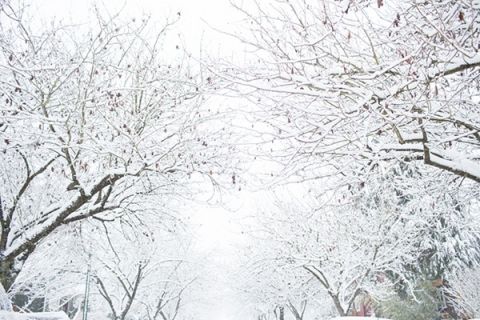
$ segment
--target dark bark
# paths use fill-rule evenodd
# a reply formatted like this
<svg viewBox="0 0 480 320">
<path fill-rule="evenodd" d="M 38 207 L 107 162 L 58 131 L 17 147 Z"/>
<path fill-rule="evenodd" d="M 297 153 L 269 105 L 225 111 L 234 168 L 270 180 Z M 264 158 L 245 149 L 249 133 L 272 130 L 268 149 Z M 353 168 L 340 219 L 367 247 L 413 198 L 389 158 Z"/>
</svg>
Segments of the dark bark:
<svg viewBox="0 0 480 320">
<path fill-rule="evenodd" d="M 303 301 L 302 302 L 300 308 L 301 308 L 300 310 L 295 307 L 291 301 L 288 301 L 288 307 L 291 312 L 295 318 L 295 320 L 303 320 L 303 318 L 306 308 L 307 305 L 307 301 L 305 300 Z"/>
<path fill-rule="evenodd" d="M 329 294 L 332 299 L 337 310 L 337 311 L 341 317 L 346 316 L 346 313 L 343 308 L 339 299 L 338 295 L 336 295 L 329 293 Z"/>
<path fill-rule="evenodd" d="M 15 261 L 2 259 L 0 262 L 0 282 L 6 291 L 8 291 L 11 286 L 15 281 L 15 280 L 18 275 L 18 271 L 16 269 L 15 271 L 14 262 Z"/>
<path fill-rule="evenodd" d="M 279 320 L 285 320 L 285 316 L 284 307 L 282 306 L 280 307 L 279 308 Z"/>
<path fill-rule="evenodd" d="M 346 316 L 346 312 L 343 308 L 339 299 L 338 294 L 334 294 L 327 279 L 326 278 L 320 270 L 314 266 L 304 266 L 304 270 L 305 269 L 313 275 L 315 279 L 317 279 L 324 287 L 327 291 L 329 296 L 331 297 L 338 312 L 340 316 Z"/>
</svg>

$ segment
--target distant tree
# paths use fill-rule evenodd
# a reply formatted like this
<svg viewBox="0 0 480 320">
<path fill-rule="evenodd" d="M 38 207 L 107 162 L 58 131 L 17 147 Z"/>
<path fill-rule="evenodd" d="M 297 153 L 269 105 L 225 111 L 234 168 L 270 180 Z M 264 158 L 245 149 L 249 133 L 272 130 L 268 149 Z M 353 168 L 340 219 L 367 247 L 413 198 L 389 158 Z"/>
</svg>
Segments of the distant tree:
<svg viewBox="0 0 480 320">
<path fill-rule="evenodd" d="M 175 320 L 181 313 L 184 306 L 185 294 L 194 283 L 198 275 L 194 270 L 194 265 L 188 261 L 188 247 L 183 249 L 179 239 L 174 234 L 172 239 L 167 239 L 163 236 L 162 246 L 158 246 L 158 239 L 150 237 L 139 237 L 133 242 L 124 240 L 124 245 L 119 245 L 119 235 L 105 242 L 110 245 L 109 253 L 103 256 L 97 253 L 93 266 L 93 278 L 98 294 L 96 298 L 96 306 L 107 305 L 107 309 L 114 320 L 123 320 L 130 319 L 132 314 L 151 320 Z"/>
<path fill-rule="evenodd" d="M 54 311 L 63 310 L 71 314 L 82 313 L 85 302 L 85 287 L 88 273 L 89 279 L 88 311 L 90 316 L 106 318 L 109 314 L 113 319 L 131 319 L 132 315 L 140 316 L 149 320 L 173 320 L 184 312 L 184 305 L 190 302 L 190 292 L 197 285 L 196 280 L 201 273 L 196 270 L 198 262 L 190 245 L 192 235 L 188 231 L 188 227 L 175 219 L 171 221 L 150 216 L 144 217 L 141 225 L 134 224 L 126 219 L 108 223 L 103 223 L 95 220 L 71 225 L 59 235 L 52 237 L 42 242 L 24 265 L 23 270 L 8 293 L 16 305 L 20 297 L 23 304 L 18 306 L 31 311 L 37 301 L 42 301 L 41 308 L 33 311 Z M 181 224 L 175 228 L 175 223 Z M 61 243 L 56 242 L 61 238 Z"/>
<path fill-rule="evenodd" d="M 400 172 L 398 167 L 379 166 L 371 171 L 368 180 L 345 187 L 340 186 L 327 192 L 318 193 L 322 188 L 313 183 L 297 185 L 278 192 L 277 208 L 257 213 L 262 232 L 255 237 L 262 240 L 262 247 L 256 246 L 252 248 L 258 255 L 249 254 L 258 275 L 258 291 L 264 293 L 263 298 L 272 297 L 269 305 L 274 306 L 275 297 L 295 297 L 295 292 L 305 292 L 312 283 L 329 297 L 338 314 L 344 316 L 356 311 L 358 301 L 363 296 L 377 301 L 387 299 L 397 294 L 400 288 L 404 292 L 403 299 L 415 299 L 415 288 L 440 276 L 445 277 L 478 263 L 478 236 L 475 225 L 469 224 L 475 212 L 463 211 L 464 215 L 453 215 L 451 211 L 458 206 L 445 192 L 445 198 L 438 198 L 436 193 L 430 194 L 429 179 L 407 179 L 399 174 L 409 175 L 404 167 Z M 394 182 L 402 178 L 409 182 L 402 187 Z M 426 269 L 432 272 L 431 277 L 425 278 Z M 277 274 L 281 281 L 268 274 Z M 264 294 L 278 290 L 276 295 Z M 409 201 L 401 201 L 408 194 Z M 305 277 L 311 281 L 297 281 Z M 247 285 L 250 289 L 256 286 Z M 410 190 L 415 185 L 415 191 Z"/>
</svg>

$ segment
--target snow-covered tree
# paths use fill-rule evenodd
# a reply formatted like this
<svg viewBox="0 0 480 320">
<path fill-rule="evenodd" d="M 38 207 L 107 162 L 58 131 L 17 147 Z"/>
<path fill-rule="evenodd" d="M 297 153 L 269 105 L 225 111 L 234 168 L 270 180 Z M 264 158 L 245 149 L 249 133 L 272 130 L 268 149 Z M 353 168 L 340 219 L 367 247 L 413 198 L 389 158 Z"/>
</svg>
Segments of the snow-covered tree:
<svg viewBox="0 0 480 320">
<path fill-rule="evenodd" d="M 198 276 L 195 268 L 194 261 L 190 261 L 193 255 L 189 251 L 188 242 L 175 235 L 159 237 L 157 231 L 157 237 L 145 233 L 141 236 L 135 236 L 135 239 L 126 239 L 121 246 L 118 241 L 103 241 L 109 244 L 108 254 L 102 256 L 97 253 L 92 265 L 94 272 L 93 276 L 97 292 L 96 303 L 98 307 L 106 304 L 108 312 L 114 320 L 125 320 L 134 317 L 151 320 L 175 320 L 181 313 L 184 306 L 186 293 L 195 282 Z"/>
<path fill-rule="evenodd" d="M 254 248 L 250 249 L 249 261 L 242 266 L 242 272 L 238 273 L 235 280 L 236 288 L 240 298 L 247 307 L 260 316 L 274 316 L 278 319 L 288 319 L 293 318 L 297 320 L 302 320 L 307 312 L 312 306 L 317 305 L 316 300 L 319 300 L 318 287 L 313 284 L 309 275 L 286 268 L 282 268 L 278 267 L 278 257 L 275 253 L 275 248 L 270 245 L 264 245 L 270 243 L 270 239 L 262 239 L 262 245 L 256 244 Z M 270 248 L 268 253 L 266 248 Z"/>
<path fill-rule="evenodd" d="M 41 243 L 66 225 L 90 219 L 106 222 L 133 215 L 140 220 L 146 196 L 169 193 L 170 197 L 190 197 L 185 187 L 190 177 L 199 173 L 210 177 L 222 171 L 226 163 L 213 157 L 221 154 L 213 138 L 209 140 L 203 129 L 207 127 L 208 111 L 200 112 L 201 94 L 204 86 L 191 70 L 188 58 L 181 50 L 167 50 L 167 45 L 174 49 L 176 44 L 164 42 L 165 35 L 175 19 L 167 21 L 159 29 L 147 16 L 124 21 L 117 16 L 105 16 L 97 12 L 93 18 L 95 26 L 70 25 L 53 23 L 47 28 L 36 28 L 28 8 L 17 9 L 14 2 L 3 6 L 1 13 L 0 97 L 0 170 L 1 175 L 0 204 L 0 281 L 7 290 L 11 287 L 26 261 Z"/>
<path fill-rule="evenodd" d="M 480 4 L 477 0 L 457 1 L 375 1 L 371 0 L 319 1 L 292 0 L 278 1 L 252 1 L 237 2 L 237 9 L 244 13 L 245 23 L 235 36 L 251 48 L 255 55 L 250 55 L 251 67 L 228 64 L 217 74 L 238 88 L 260 107 L 257 112 L 260 121 L 270 124 L 275 130 L 264 136 L 265 142 L 282 141 L 278 149 L 273 148 L 275 159 L 289 168 L 282 173 L 310 179 L 332 173 L 347 174 L 351 162 L 367 165 L 373 161 L 419 161 L 432 168 L 450 173 L 447 177 L 450 181 L 467 185 L 480 182 L 479 143 L 478 83 L 480 60 L 478 52 L 480 20 L 478 13 Z"/>
<path fill-rule="evenodd" d="M 460 271 L 449 279 L 449 285 L 445 290 L 450 303 L 458 310 L 462 311 L 474 318 L 480 317 L 480 276 L 478 267 Z"/>
<path fill-rule="evenodd" d="M 456 188 L 450 193 L 448 189 L 439 195 L 437 188 L 426 176 L 417 182 L 417 177 L 409 178 L 412 173 L 418 172 L 416 167 L 378 165 L 366 180 L 326 191 L 315 183 L 297 185 L 279 191 L 277 208 L 257 213 L 263 236 L 256 239 L 262 246 L 251 246 L 258 256 L 256 262 L 259 282 L 263 284 L 264 292 L 274 291 L 261 297 L 271 299 L 269 305 L 279 304 L 272 298 L 291 297 L 296 292 L 309 292 L 301 284 L 314 282 L 317 288 L 329 296 L 339 315 L 352 314 L 358 306 L 358 301 L 362 299 L 381 301 L 395 295 L 401 288 L 410 298 L 415 299 L 415 289 L 420 282 L 448 276 L 478 263 L 479 257 L 477 228 L 472 219 L 475 214 L 472 207 L 462 208 L 462 215 L 454 214 L 459 205 L 455 201 Z M 311 279 L 298 282 L 301 278 L 306 276 Z M 300 284 L 300 291 L 292 290 Z M 395 183 L 402 180 L 406 185 Z M 251 290 L 256 286 L 246 285 Z"/>
<path fill-rule="evenodd" d="M 471 221 L 478 210 L 480 164 L 478 151 L 480 126 L 478 108 L 480 18 L 478 1 L 375 1 L 371 0 L 319 1 L 300 0 L 260 1 L 235 1 L 237 8 L 245 18 L 240 30 L 231 34 L 244 43 L 249 50 L 245 55 L 249 65 L 227 62 L 210 68 L 237 93 L 251 101 L 246 117 L 253 122 L 250 130 L 258 143 L 249 148 L 276 182 L 300 182 L 317 181 L 312 190 L 322 201 L 308 226 L 328 225 L 341 226 L 335 219 L 352 222 L 344 229 L 319 232 L 319 239 L 345 252 L 328 253 L 327 246 L 323 249 L 327 262 L 338 258 L 345 265 L 360 265 L 371 276 L 384 272 L 391 284 L 407 282 L 412 289 L 420 276 L 427 274 L 429 278 L 444 277 L 478 262 L 478 233 Z M 370 270 L 367 262 L 355 260 L 356 255 L 340 244 L 346 239 L 356 244 L 369 261 L 379 240 L 387 255 L 396 251 L 386 269 Z M 347 291 L 340 300 L 341 310 L 348 311 L 353 291 Z M 393 234 L 384 241 L 369 235 L 370 229 L 376 230 L 375 235 Z M 346 211 L 332 211 L 338 199 Z M 302 240 L 302 234 L 297 234 L 290 239 Z M 367 277 L 365 285 L 370 286 L 372 278 Z M 281 239 L 282 231 L 273 238 Z M 289 210 L 294 217 L 298 210 Z M 283 198 L 291 198 L 293 191 Z M 296 221 L 287 216 L 286 221 Z M 281 229 L 284 221 L 276 226 Z"/>
<path fill-rule="evenodd" d="M 125 219 L 114 222 L 104 223 L 93 220 L 88 223 L 70 224 L 63 234 L 45 240 L 24 264 L 23 269 L 10 290 L 10 295 L 15 303 L 19 296 L 25 304 L 20 307 L 28 311 L 38 301 L 42 301 L 41 311 L 49 311 L 66 310 L 72 315 L 82 313 L 85 306 L 86 282 L 89 278 L 88 311 L 89 315 L 102 319 L 124 319 L 172 320 L 182 313 L 186 304 L 191 302 L 189 291 L 193 289 L 199 276 L 198 260 L 190 244 L 192 240 L 191 230 L 179 221 L 173 220 L 168 223 L 166 218 L 147 219 L 143 216 L 143 222 L 140 226 Z"/>
</svg>

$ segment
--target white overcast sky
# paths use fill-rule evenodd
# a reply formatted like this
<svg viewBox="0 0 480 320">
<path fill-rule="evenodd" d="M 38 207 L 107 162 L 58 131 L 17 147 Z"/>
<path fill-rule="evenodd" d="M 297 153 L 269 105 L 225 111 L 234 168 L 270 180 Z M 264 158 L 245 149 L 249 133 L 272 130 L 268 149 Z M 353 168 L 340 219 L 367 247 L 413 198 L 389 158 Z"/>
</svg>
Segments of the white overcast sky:
<svg viewBox="0 0 480 320">
<path fill-rule="evenodd" d="M 209 25 L 213 26 L 221 30 L 225 30 L 226 26 L 231 22 L 239 18 L 239 16 L 231 6 L 229 0 L 44 0 L 40 1 L 28 1 L 34 4 L 40 16 L 48 19 L 52 16 L 66 21 L 81 22 L 86 22 L 88 18 L 90 9 L 96 4 L 99 8 L 105 8 L 112 14 L 121 11 L 124 16 L 139 16 L 143 14 L 151 15 L 154 21 L 164 21 L 165 17 L 175 18 L 178 11 L 181 13 L 181 18 L 175 27 L 175 32 L 180 34 L 187 44 L 190 51 L 195 51 L 200 47 L 200 43 L 203 38 L 203 44 L 208 43 L 210 48 L 225 44 L 225 37 L 220 41 L 212 41 L 212 39 L 218 39 L 222 37 L 218 32 L 214 32 Z"/>
</svg>

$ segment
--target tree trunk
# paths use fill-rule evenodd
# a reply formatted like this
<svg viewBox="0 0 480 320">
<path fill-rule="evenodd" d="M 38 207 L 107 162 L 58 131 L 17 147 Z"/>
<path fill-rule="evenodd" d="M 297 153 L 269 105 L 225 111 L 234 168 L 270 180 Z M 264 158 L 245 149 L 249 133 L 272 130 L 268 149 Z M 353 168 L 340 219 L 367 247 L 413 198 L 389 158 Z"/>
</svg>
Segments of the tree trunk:
<svg viewBox="0 0 480 320">
<path fill-rule="evenodd" d="M 282 306 L 280 307 L 279 308 L 279 320 L 285 320 L 285 316 L 284 307 Z"/>
<path fill-rule="evenodd" d="M 4 291 L 8 291 L 13 284 L 18 274 L 15 269 L 15 259 L 6 259 L 4 255 L 7 248 L 7 244 L 10 232 L 11 231 L 9 219 L 5 217 L 3 207 L 3 203 L 0 197 L 0 283 L 3 287 Z"/>
<path fill-rule="evenodd" d="M 3 287 L 5 291 L 8 291 L 15 281 L 16 277 L 18 276 L 18 272 L 15 269 L 14 265 L 14 261 L 8 260 L 4 260 L 0 256 L 1 261 L 0 262 L 0 283 Z"/>
<path fill-rule="evenodd" d="M 330 295 L 334 302 L 334 304 L 340 316 L 342 317 L 346 316 L 346 313 L 342 306 L 340 301 L 337 295 L 330 294 Z"/>
<path fill-rule="evenodd" d="M 5 290 L 1 284 L 0 285 L 0 311 L 12 311 L 12 305 L 10 300 L 7 295 Z"/>
<path fill-rule="evenodd" d="M 295 317 L 295 320 L 303 320 L 303 311 L 301 314 L 293 304 L 289 301 L 288 305 L 289 309 L 294 317 Z"/>
</svg>

